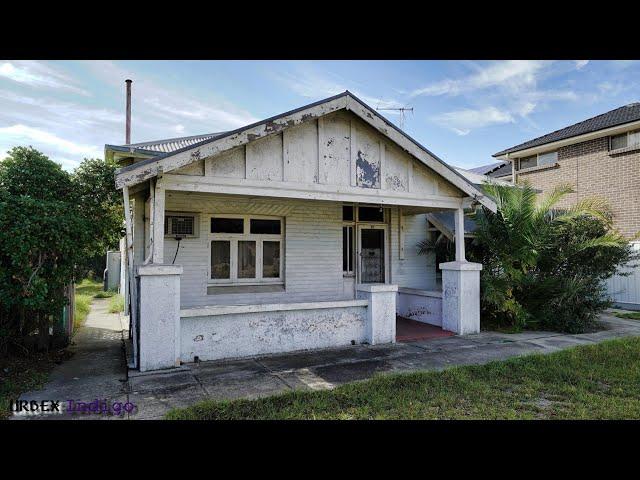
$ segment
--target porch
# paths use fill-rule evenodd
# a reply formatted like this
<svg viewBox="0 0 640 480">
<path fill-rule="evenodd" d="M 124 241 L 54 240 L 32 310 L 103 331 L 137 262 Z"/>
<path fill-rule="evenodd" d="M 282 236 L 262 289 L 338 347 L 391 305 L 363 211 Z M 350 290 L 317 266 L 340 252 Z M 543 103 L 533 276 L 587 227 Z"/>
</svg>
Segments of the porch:
<svg viewBox="0 0 640 480">
<path fill-rule="evenodd" d="M 479 317 L 472 309 L 465 326 L 459 302 L 450 302 L 446 312 L 443 291 L 438 288 L 434 255 L 418 255 L 418 243 L 429 234 L 425 208 L 278 198 L 260 198 L 167 190 L 164 194 L 164 216 L 158 213 L 157 190 L 155 206 L 143 192 L 134 206 L 133 223 L 141 226 L 138 231 L 153 233 L 154 216 L 164 219 L 164 232 L 133 241 L 144 247 L 142 257 L 154 258 L 159 248 L 163 255 L 137 268 L 140 319 L 153 318 L 155 322 L 141 321 L 139 327 L 139 363 L 141 371 L 166 368 L 201 361 L 228 359 L 352 345 L 394 343 L 397 339 L 397 315 L 406 318 L 412 328 L 411 339 L 423 339 L 425 329 L 430 330 L 428 336 L 479 332 Z M 464 261 L 440 265 L 451 287 L 449 300 L 460 292 L 460 276 L 478 275 L 478 266 Z M 458 253 L 464 258 L 464 245 Z"/>
</svg>

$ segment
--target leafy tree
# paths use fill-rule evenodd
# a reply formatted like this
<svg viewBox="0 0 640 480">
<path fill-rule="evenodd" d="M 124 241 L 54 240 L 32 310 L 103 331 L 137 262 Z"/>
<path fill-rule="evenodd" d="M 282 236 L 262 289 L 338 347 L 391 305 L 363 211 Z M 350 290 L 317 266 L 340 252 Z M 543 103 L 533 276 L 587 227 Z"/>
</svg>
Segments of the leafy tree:
<svg viewBox="0 0 640 480">
<path fill-rule="evenodd" d="M 0 163 L 0 349 L 6 352 L 9 343 L 18 344 L 20 339 L 30 335 L 37 328 L 39 332 L 39 349 L 48 349 L 49 329 L 53 316 L 57 317 L 66 301 L 62 291 L 74 278 L 75 265 L 80 262 L 90 238 L 88 224 L 77 201 L 71 176 L 47 157 L 31 147 L 16 147 L 11 150 L 8 157 Z"/>
<path fill-rule="evenodd" d="M 612 218 L 607 203 L 597 198 L 588 198 L 567 209 L 559 209 L 555 206 L 572 189 L 568 186 L 559 186 L 538 201 L 534 189 L 526 183 L 517 188 L 492 184 L 484 185 L 485 192 L 495 200 L 498 207 L 496 214 L 483 207 L 477 210 L 474 216 L 477 226 L 474 243 L 469 253 L 469 259 L 482 263 L 481 284 L 482 316 L 487 320 L 517 328 L 549 328 L 562 331 L 579 332 L 589 328 L 594 324 L 597 314 L 609 305 L 602 281 L 618 271 L 619 267 L 633 259 L 631 248 L 623 237 L 612 229 Z"/>
<path fill-rule="evenodd" d="M 96 276 L 101 276 L 105 265 L 106 250 L 118 249 L 120 239 L 123 235 L 123 221 L 124 215 L 122 197 L 120 191 L 116 190 L 114 180 L 117 164 L 113 161 L 98 159 L 85 159 L 74 171 L 72 178 L 83 216 L 88 220 L 91 241 L 87 246 L 83 260 L 79 266 L 80 272 L 84 276 L 91 272 Z"/>
</svg>

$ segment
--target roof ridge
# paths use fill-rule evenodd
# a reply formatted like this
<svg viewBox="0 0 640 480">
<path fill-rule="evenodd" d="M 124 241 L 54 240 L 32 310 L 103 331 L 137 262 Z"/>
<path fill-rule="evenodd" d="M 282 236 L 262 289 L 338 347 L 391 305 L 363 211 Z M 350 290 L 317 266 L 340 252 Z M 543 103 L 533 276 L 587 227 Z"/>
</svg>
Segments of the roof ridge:
<svg viewBox="0 0 640 480">
<path fill-rule="evenodd" d="M 503 150 L 493 155 L 495 157 L 502 154 L 514 152 L 523 149 L 528 144 L 535 144 L 536 142 L 563 131 L 575 128 L 601 118 L 614 114 L 614 113 L 627 108 L 640 106 L 640 102 L 634 102 L 632 103 L 620 106 L 600 114 L 590 117 L 586 119 L 552 131 Z M 566 138 L 571 138 L 583 134 L 597 131 L 620 124 L 628 123 L 635 120 L 624 121 L 626 122 L 613 123 L 612 125 L 600 127 L 586 132 L 578 133 L 562 138 L 545 142 L 539 143 L 536 145 L 531 145 L 531 148 L 535 146 L 541 146 L 548 143 Z"/>
</svg>

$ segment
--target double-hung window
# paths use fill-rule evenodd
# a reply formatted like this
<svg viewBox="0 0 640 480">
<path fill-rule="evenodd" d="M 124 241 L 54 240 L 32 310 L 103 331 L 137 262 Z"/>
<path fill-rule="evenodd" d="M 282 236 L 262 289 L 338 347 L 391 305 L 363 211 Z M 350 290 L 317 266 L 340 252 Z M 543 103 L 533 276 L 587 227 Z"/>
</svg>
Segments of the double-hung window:
<svg viewBox="0 0 640 480">
<path fill-rule="evenodd" d="M 241 215 L 216 215 L 211 217 L 210 224 L 210 259 L 209 282 L 213 284 L 249 284 L 282 283 L 283 275 L 282 260 L 283 256 L 284 230 L 283 219 L 279 217 L 251 216 Z"/>
</svg>

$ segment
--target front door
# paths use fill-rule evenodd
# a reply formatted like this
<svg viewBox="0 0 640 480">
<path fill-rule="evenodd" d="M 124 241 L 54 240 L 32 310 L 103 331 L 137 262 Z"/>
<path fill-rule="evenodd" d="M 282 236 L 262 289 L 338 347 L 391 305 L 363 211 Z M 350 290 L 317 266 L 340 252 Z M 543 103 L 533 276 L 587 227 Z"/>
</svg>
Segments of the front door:
<svg viewBox="0 0 640 480">
<path fill-rule="evenodd" d="M 358 225 L 359 267 L 359 283 L 385 283 L 386 279 L 386 265 L 385 258 L 386 254 L 385 249 L 386 227 L 381 225 Z"/>
</svg>

